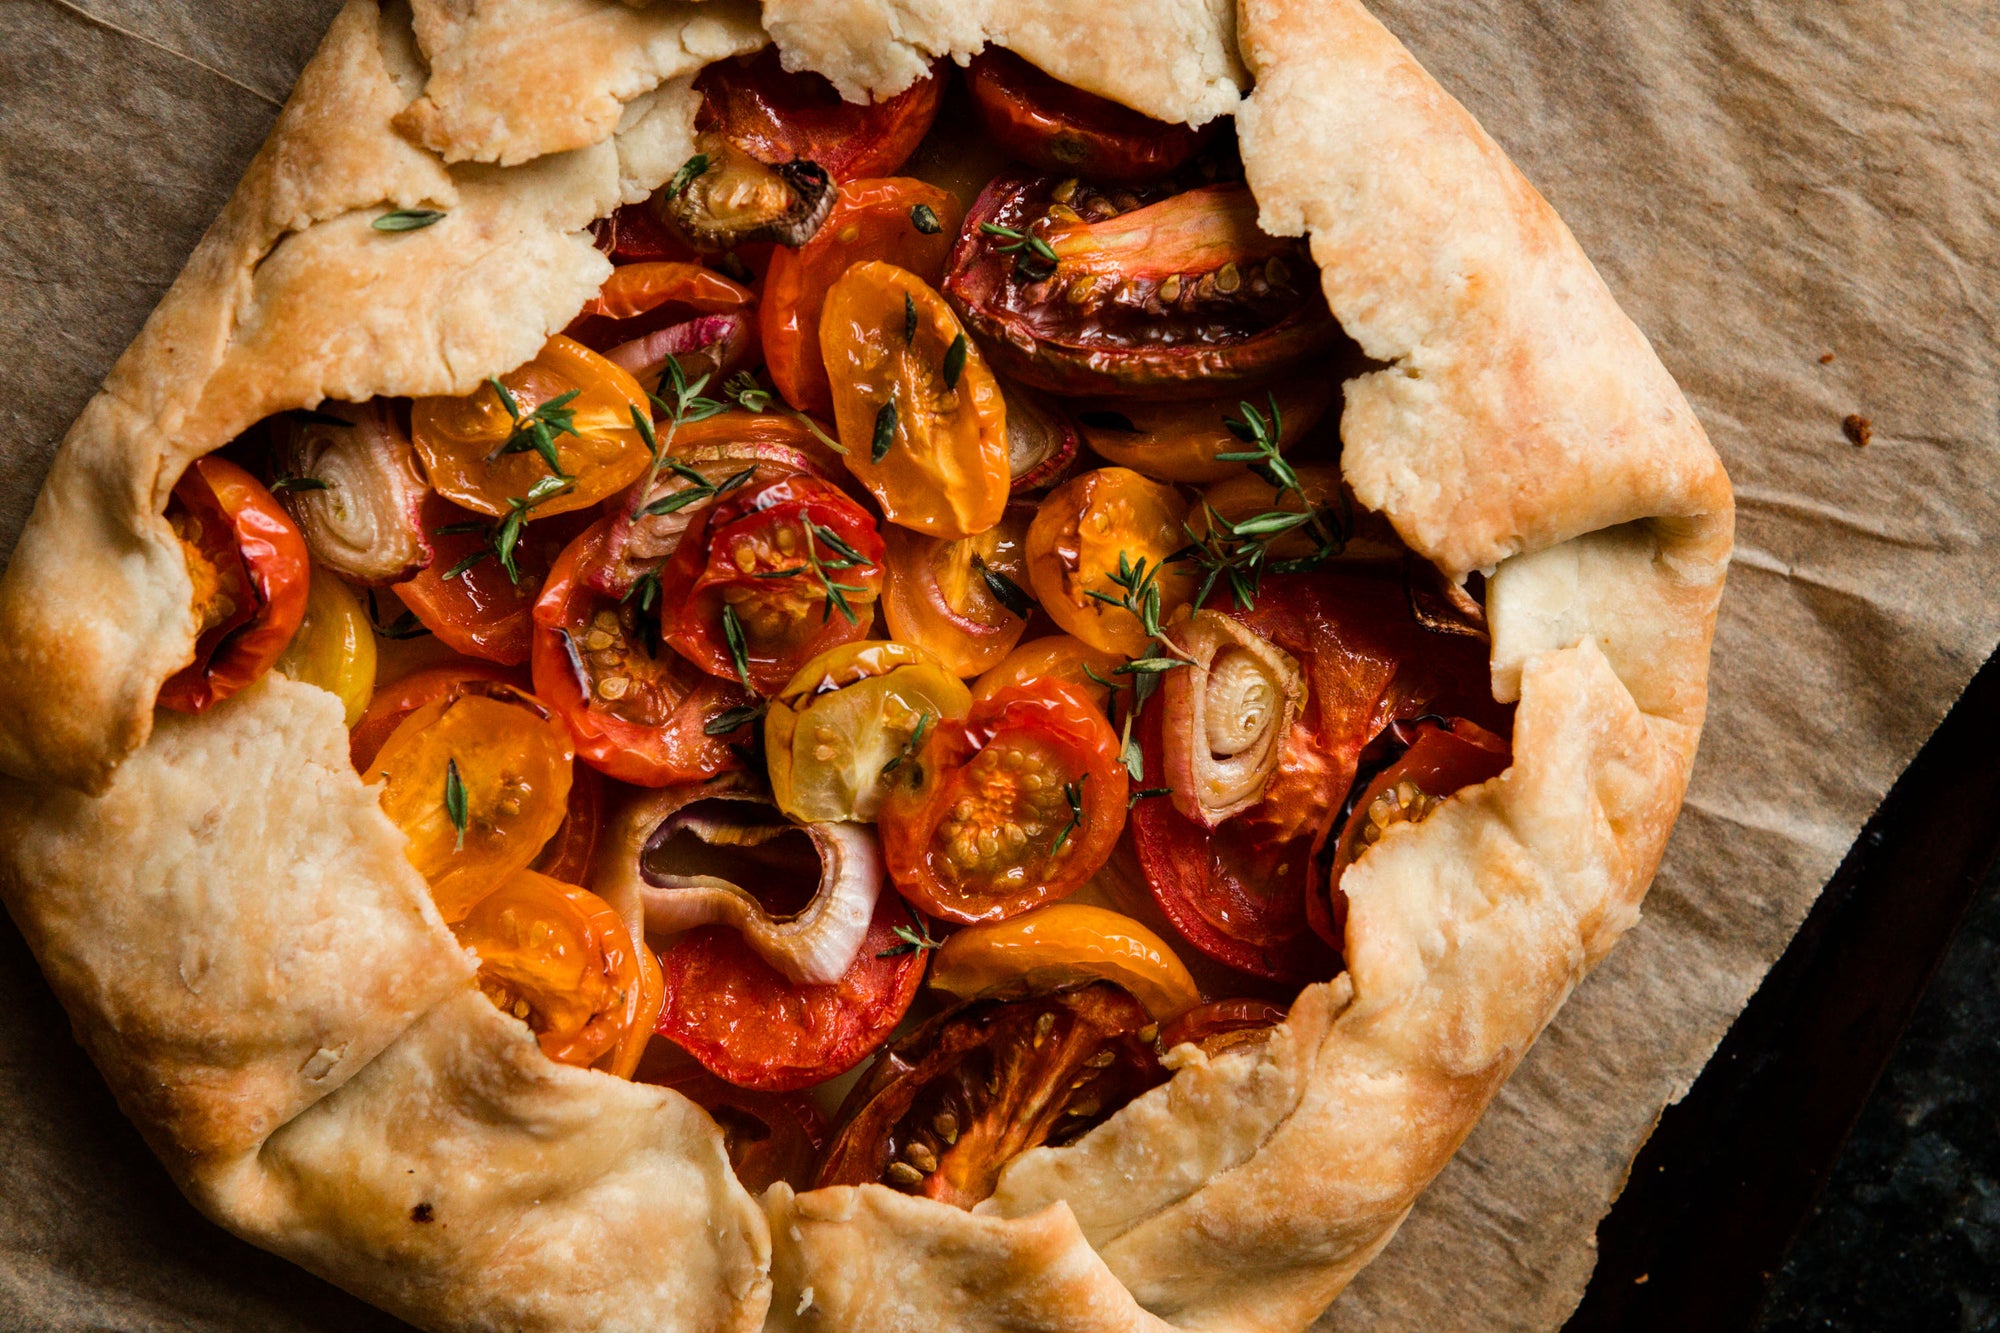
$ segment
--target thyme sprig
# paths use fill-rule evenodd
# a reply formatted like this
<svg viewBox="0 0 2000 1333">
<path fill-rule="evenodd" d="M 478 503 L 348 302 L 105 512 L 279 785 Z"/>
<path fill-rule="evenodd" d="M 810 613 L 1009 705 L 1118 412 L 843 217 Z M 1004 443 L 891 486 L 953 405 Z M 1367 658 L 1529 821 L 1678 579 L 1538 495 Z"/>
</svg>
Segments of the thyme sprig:
<svg viewBox="0 0 2000 1333">
<path fill-rule="evenodd" d="M 808 518 L 804 520 L 807 535 L 806 554 L 812 572 L 821 585 L 825 596 L 821 623 L 826 623 L 837 608 L 850 625 L 858 624 L 858 616 L 846 599 L 848 593 L 860 594 L 868 591 L 865 587 L 836 582 L 828 574 L 828 570 L 840 571 L 858 567 L 872 567 L 872 563 L 831 530 Z M 833 554 L 829 557 L 822 556 L 816 548 L 822 544 Z M 803 569 L 789 572 L 802 573 Z"/>
<path fill-rule="evenodd" d="M 702 472 L 670 457 L 666 463 L 667 468 L 687 483 L 687 487 L 644 506 L 638 516 L 659 516 L 673 513 L 696 503 L 714 499 L 748 483 L 756 475 L 754 465 L 731 474 L 712 484 Z"/>
<path fill-rule="evenodd" d="M 733 707 L 714 716 L 703 726 L 704 734 L 710 736 L 722 736 L 732 733 L 763 715 L 767 706 L 764 702 Z"/>
<path fill-rule="evenodd" d="M 1035 603 L 1026 590 L 1006 574 L 994 569 L 980 556 L 975 554 L 971 561 L 973 568 L 981 577 L 990 594 L 1010 613 L 1023 620 L 1027 619 Z"/>
<path fill-rule="evenodd" d="M 980 231 L 987 236 L 1006 242 L 995 247 L 999 253 L 1016 255 L 1015 264 L 1017 274 L 1031 281 L 1039 281 L 1054 275 L 1060 258 L 1046 240 L 1003 225 L 990 222 L 981 222 Z"/>
<path fill-rule="evenodd" d="M 412 231 L 427 228 L 446 217 L 445 211 L 433 209 L 398 209 L 378 216 L 371 221 L 371 227 L 380 232 L 392 233 Z"/>
<path fill-rule="evenodd" d="M 726 604 L 722 607 L 721 618 L 725 641 L 730 652 L 733 664 L 739 678 L 745 687 L 755 693 L 755 688 L 750 679 L 747 647 L 740 623 L 733 607 Z"/>
<path fill-rule="evenodd" d="M 760 414 L 775 410 L 794 419 L 823 444 L 843 456 L 848 452 L 840 442 L 829 435 L 806 414 L 781 403 L 771 391 L 763 388 L 749 371 L 743 371 L 732 377 L 724 386 L 725 394 L 747 411 Z"/>
<path fill-rule="evenodd" d="M 533 509 L 575 486 L 575 479 L 567 477 L 545 477 L 533 485 L 525 496 L 508 497 L 509 513 L 493 523 L 473 522 L 450 525 L 437 529 L 438 536 L 484 532 L 487 537 L 486 544 L 455 563 L 441 578 L 446 581 L 462 576 L 488 558 L 497 558 L 512 583 L 519 584 L 521 575 L 516 562 L 516 551 L 519 539 Z"/>
<path fill-rule="evenodd" d="M 330 488 L 331 483 L 321 478 L 280 473 L 271 482 L 269 488 L 273 494 L 282 494 L 290 492 L 305 492 L 325 490 Z"/>
<path fill-rule="evenodd" d="M 914 728 L 897 754 L 884 763 L 880 771 L 881 776 L 886 779 L 914 757 L 920 750 L 929 728 L 935 719 L 933 714 L 927 711 L 921 713 Z"/>
<path fill-rule="evenodd" d="M 1090 775 L 1086 771 L 1076 780 L 1064 784 L 1063 792 L 1070 810 L 1069 820 L 1057 833 L 1051 845 L 1050 852 L 1051 857 L 1064 846 L 1071 835 L 1081 825 L 1083 816 L 1082 784 Z"/>
<path fill-rule="evenodd" d="M 456 832 L 455 850 L 462 850 L 469 821 L 469 812 L 466 790 L 454 758 L 448 758 L 443 803 L 448 817 Z"/>
<path fill-rule="evenodd" d="M 871 462 L 880 463 L 894 443 L 897 426 L 897 411 L 895 403 L 893 399 L 883 402 L 878 410 L 874 421 L 870 454 Z"/>
<path fill-rule="evenodd" d="M 930 205 L 919 203 L 910 210 L 910 219 L 916 230 L 927 235 L 936 235 L 942 231 L 942 224 L 935 211 Z"/>
<path fill-rule="evenodd" d="M 651 494 L 661 469 L 669 463 L 669 451 L 678 428 L 683 424 L 703 420 L 727 410 L 728 403 L 700 396 L 710 376 L 705 373 L 691 382 L 675 357 L 667 354 L 657 392 L 649 392 L 647 396 L 654 409 L 667 419 L 668 429 L 664 439 L 657 436 L 652 419 L 635 404 L 630 410 L 632 421 L 651 457 L 630 516 L 634 520 L 643 517 L 648 506 L 645 497 Z"/>
<path fill-rule="evenodd" d="M 567 405 L 579 396 L 581 390 L 573 389 L 538 405 L 529 413 L 523 414 L 513 393 L 495 376 L 488 376 L 487 383 L 494 390 L 513 423 L 513 429 L 505 440 L 487 455 L 485 461 L 490 464 L 505 456 L 533 449 L 539 455 L 554 477 L 564 479 L 569 477 L 561 465 L 554 440 L 563 434 L 576 435 L 573 410 Z"/>
<path fill-rule="evenodd" d="M 914 930 L 907 926 L 898 926 L 892 931 L 902 943 L 878 953 L 876 958 L 889 958 L 938 949 L 944 942 L 931 934 L 928 923 L 919 912 L 916 916 L 919 926 Z"/>
</svg>

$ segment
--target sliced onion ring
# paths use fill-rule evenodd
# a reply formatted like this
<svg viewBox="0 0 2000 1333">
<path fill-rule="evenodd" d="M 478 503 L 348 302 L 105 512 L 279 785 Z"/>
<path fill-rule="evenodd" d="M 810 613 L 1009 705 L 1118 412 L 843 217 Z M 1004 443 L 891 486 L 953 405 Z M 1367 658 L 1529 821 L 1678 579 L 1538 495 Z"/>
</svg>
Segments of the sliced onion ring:
<svg viewBox="0 0 2000 1333">
<path fill-rule="evenodd" d="M 600 857 L 596 891 L 613 904 L 639 898 L 648 934 L 657 936 L 715 923 L 734 928 L 762 959 L 797 984 L 830 984 L 845 975 L 862 946 L 885 876 L 873 831 L 855 824 L 793 824 L 779 814 L 769 795 L 738 773 L 696 786 L 644 793 L 624 810 L 611 830 L 611 845 Z M 817 880 L 809 900 L 794 914 L 773 913 L 753 892 L 737 883 L 746 870 L 782 878 L 786 873 L 779 843 L 808 842 L 817 861 Z M 780 891 L 803 885 L 770 885 Z"/>
<path fill-rule="evenodd" d="M 385 586 L 411 577 L 429 564 L 432 555 L 420 522 L 420 511 L 427 488 L 408 438 L 384 403 L 375 399 L 363 405 L 324 403 L 309 421 L 290 413 L 279 419 L 274 458 L 281 476 L 325 483 L 321 488 L 280 487 L 281 499 L 301 530 L 314 561 L 349 579 L 370 586 Z"/>
<path fill-rule="evenodd" d="M 1161 690 L 1165 710 L 1162 763 L 1174 806 L 1185 816 L 1211 828 L 1258 803 L 1277 762 L 1282 738 L 1299 717 L 1306 700 L 1306 685 L 1299 665 L 1290 654 L 1220 612 L 1204 609 L 1168 632 L 1191 665 L 1167 672 Z"/>
<path fill-rule="evenodd" d="M 629 372 L 644 386 L 658 385 L 668 357 L 673 356 L 690 382 L 705 374 L 717 385 L 747 365 L 757 329 L 742 311 L 699 315 L 614 346 L 603 355 Z"/>
</svg>

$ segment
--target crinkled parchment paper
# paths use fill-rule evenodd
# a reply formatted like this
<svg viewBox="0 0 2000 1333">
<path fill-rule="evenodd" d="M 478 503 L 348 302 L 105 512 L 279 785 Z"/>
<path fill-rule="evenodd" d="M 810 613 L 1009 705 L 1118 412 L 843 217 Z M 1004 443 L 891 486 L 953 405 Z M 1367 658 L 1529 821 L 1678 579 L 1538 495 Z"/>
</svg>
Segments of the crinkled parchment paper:
<svg viewBox="0 0 2000 1333">
<path fill-rule="evenodd" d="M 1379 0 L 1377 10 L 1549 196 L 1682 384 L 1732 470 L 1740 507 L 1738 549 L 1715 650 L 1712 710 L 1693 789 L 1641 924 L 1575 996 L 1389 1249 L 1321 1322 L 1327 1328 L 1554 1327 L 1574 1306 L 1593 1263 L 1593 1231 L 1661 1107 L 1687 1087 L 1893 779 L 2000 637 L 2000 587 L 1991 550 L 2000 526 L 2000 35 L 1987 0 L 1781 5 L 1762 0 Z M 0 0 L 0 550 L 12 545 L 55 441 L 156 301 L 254 151 L 337 0 Z M 18 936 L 0 924 L 0 1326 L 68 1329 L 387 1329 L 393 1322 L 205 1225 L 176 1197 L 73 1045 Z M 1841 425 L 1852 414 L 1870 419 L 1872 442 L 1857 448 Z"/>
</svg>

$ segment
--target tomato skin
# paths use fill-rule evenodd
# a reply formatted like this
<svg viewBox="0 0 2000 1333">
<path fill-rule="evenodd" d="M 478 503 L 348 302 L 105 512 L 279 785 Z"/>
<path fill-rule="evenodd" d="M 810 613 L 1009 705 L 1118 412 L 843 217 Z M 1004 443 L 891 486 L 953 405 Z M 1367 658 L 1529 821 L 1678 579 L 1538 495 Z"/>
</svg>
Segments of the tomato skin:
<svg viewBox="0 0 2000 1333">
<path fill-rule="evenodd" d="M 1142 561 L 1159 592 L 1161 623 L 1189 600 L 1195 586 L 1191 565 L 1167 560 L 1187 543 L 1182 525 L 1189 507 L 1177 491 L 1126 468 L 1110 467 L 1079 474 L 1054 490 L 1040 506 L 1026 539 L 1028 570 L 1034 597 L 1059 627 L 1096 649 L 1136 657 L 1145 652 L 1149 637 L 1140 618 L 1124 607 L 1101 602 L 1092 592 L 1123 601 L 1130 592 L 1113 581 L 1123 555 L 1136 568 Z"/>
<path fill-rule="evenodd" d="M 634 375 L 643 387 L 657 382 L 667 352 L 674 352 L 688 378 L 709 372 L 715 385 L 748 365 L 759 344 L 756 322 L 757 297 L 753 291 L 694 262 L 645 262 L 617 267 L 564 333 Z"/>
<path fill-rule="evenodd" d="M 892 637 L 928 649 L 960 677 L 974 677 L 994 666 L 1015 648 L 1028 623 L 994 596 L 980 568 L 1009 580 L 1026 592 L 1025 536 L 1034 511 L 1029 504 L 1008 504 L 1000 521 L 974 537 L 954 540 L 929 537 L 893 525 L 883 532 L 887 577 L 883 608 Z"/>
<path fill-rule="evenodd" d="M 739 933 L 718 925 L 687 931 L 661 955 L 667 991 L 656 1033 L 682 1048 L 711 1073 L 739 1087 L 778 1092 L 802 1089 L 847 1071 L 888 1038 L 914 999 L 927 965 L 923 950 L 884 955 L 903 947 L 895 928 L 916 929 L 918 923 L 898 898 L 885 892 L 879 899 L 860 951 L 841 980 L 825 986 L 792 983 L 752 951 Z"/>
<path fill-rule="evenodd" d="M 566 885 L 587 886 L 591 880 L 595 856 L 605 822 L 605 781 L 589 764 L 573 767 L 564 820 L 529 868 Z"/>
<path fill-rule="evenodd" d="M 1057 680 L 1046 680 L 1031 688 L 1008 689 L 976 703 L 966 720 L 937 724 L 913 763 L 890 786 L 877 821 L 884 857 L 898 892 L 930 916 L 964 924 L 1003 919 L 1072 894 L 1104 864 L 1124 827 L 1129 780 L 1120 756 L 1119 738 L 1103 715 L 1078 693 Z M 963 800 L 979 808 L 970 818 L 955 813 Z M 989 833 L 1000 839 L 993 849 L 984 844 Z"/>
<path fill-rule="evenodd" d="M 947 80 L 936 69 L 909 88 L 877 103 L 847 103 L 825 78 L 810 71 L 786 72 L 775 44 L 754 54 L 715 62 L 698 74 L 694 86 L 703 96 L 696 118 L 697 131 L 716 131 L 764 163 L 778 165 L 802 158 L 820 165 L 836 182 L 886 175 L 901 166 L 929 130 L 941 104 Z"/>
<path fill-rule="evenodd" d="M 775 387 L 792 407 L 824 416 L 832 412 L 833 396 L 819 341 L 820 318 L 829 290 L 853 264 L 874 260 L 895 264 L 935 287 L 941 279 L 961 214 L 957 200 L 944 190 L 913 178 L 855 180 L 841 186 L 829 217 L 809 242 L 795 249 L 778 247 L 765 278 L 760 321 L 764 359 Z M 931 208 L 942 227 L 935 235 L 920 231 L 910 215 L 920 205 Z"/>
<path fill-rule="evenodd" d="M 645 262 L 697 262 L 700 256 L 655 214 L 648 200 L 620 206 L 608 217 L 597 219 L 592 225 L 596 246 L 618 264 Z"/>
<path fill-rule="evenodd" d="M 352 727 L 362 716 L 373 693 L 377 667 L 376 642 L 361 602 L 343 580 L 324 569 L 309 582 L 307 606 L 299 628 L 273 666 L 293 679 L 321 686 L 342 700 L 345 722 Z"/>
<path fill-rule="evenodd" d="M 309 557 L 304 539 L 277 498 L 243 468 L 211 454 L 194 461 L 175 485 L 168 518 L 187 530 L 182 545 L 216 572 L 221 588 L 234 604 L 229 614 L 203 630 L 196 639 L 194 660 L 164 682 L 157 698 L 158 705 L 185 713 L 200 713 L 257 680 L 277 661 L 304 619 L 309 590 Z"/>
<path fill-rule="evenodd" d="M 1059 680 L 1095 705 L 1109 718 L 1111 712 L 1112 686 L 1104 682 L 1122 683 L 1114 673 L 1127 660 L 1119 653 L 1094 648 L 1071 634 L 1048 635 L 1023 643 L 974 681 L 973 694 L 975 700 L 987 699 L 1011 687 L 1033 688 L 1044 679 Z"/>
<path fill-rule="evenodd" d="M 1274 1003 L 1254 998 L 1229 998 L 1198 1005 L 1163 1025 L 1159 1037 L 1160 1048 L 1165 1052 L 1182 1043 L 1196 1044 L 1211 1057 L 1242 1046 L 1260 1044 L 1270 1036 L 1272 1028 L 1286 1019 L 1286 1012 Z"/>
<path fill-rule="evenodd" d="M 1200 1004 L 1197 984 L 1169 944 L 1133 918 L 1101 907 L 1059 901 L 1002 921 L 969 925 L 950 934 L 933 958 L 929 986 L 966 999 L 1039 994 L 1100 980 L 1112 981 L 1141 1002 L 1156 1019 L 1168 1021 Z"/>
<path fill-rule="evenodd" d="M 453 692 L 460 684 L 475 680 L 500 682 L 527 691 L 529 683 L 525 673 L 485 662 L 465 661 L 444 664 L 415 671 L 378 690 L 360 719 L 350 731 L 350 756 L 356 771 L 366 777 L 374 759 L 387 739 L 410 713 Z"/>
<path fill-rule="evenodd" d="M 606 518 L 579 535 L 554 563 L 535 608 L 531 665 L 536 693 L 566 722 L 582 760 L 607 776 L 640 786 L 659 787 L 701 781 L 741 765 L 726 736 L 708 736 L 704 730 L 711 718 L 752 701 L 739 684 L 703 674 L 672 653 L 655 658 L 621 628 L 604 632 L 595 623 L 607 612 L 617 616 L 620 602 L 595 590 L 588 570 L 604 560 L 611 521 Z M 640 721 L 607 708 L 600 688 L 606 680 L 623 678 L 640 690 L 675 696 L 663 721 Z M 590 656 L 589 635 L 603 632 L 612 640 L 630 674 L 599 680 L 588 664 L 582 668 L 594 683 L 588 697 L 577 668 Z"/>
<path fill-rule="evenodd" d="M 726 607 L 736 616 L 745 640 L 750 685 L 765 696 L 780 690 L 806 661 L 834 646 L 866 637 L 883 579 L 883 542 L 870 516 L 836 487 L 812 477 L 797 475 L 733 492 L 695 518 L 659 577 L 666 642 L 706 672 L 730 680 L 738 677 L 723 614 Z M 811 570 L 778 578 L 759 578 L 758 574 L 804 567 L 809 549 L 823 562 L 843 559 L 817 535 L 808 540 L 807 523 L 834 534 L 861 558 L 862 564 L 844 568 L 826 567 L 827 578 L 855 590 L 844 594 L 855 618 L 851 622 L 832 606 Z"/>
<path fill-rule="evenodd" d="M 809 1096 L 797 1092 L 777 1093 L 759 1092 L 735 1086 L 692 1064 L 657 1074 L 641 1073 L 641 1079 L 676 1091 L 709 1112 L 721 1128 L 730 1162 L 744 1188 L 756 1196 L 781 1179 L 801 1190 L 809 1188 L 827 1132 L 825 1119 Z"/>
<path fill-rule="evenodd" d="M 1011 51 L 990 46 L 972 59 L 964 75 L 984 130 L 1015 158 L 1044 171 L 1120 183 L 1161 177 L 1187 162 L 1213 135 L 1214 125 L 1198 131 L 1184 125 L 1158 121 L 1111 100 L 1090 94 L 1053 78 Z"/>
<path fill-rule="evenodd" d="M 433 493 L 425 498 L 421 522 L 434 553 L 430 565 L 412 579 L 390 589 L 442 643 L 460 653 L 509 666 L 528 662 L 532 636 L 532 610 L 548 571 L 559 554 L 591 520 L 587 512 L 539 518 L 526 524 L 513 553 L 521 581 L 510 580 L 497 558 L 487 557 L 450 580 L 443 577 L 464 559 L 488 546 L 484 533 L 441 531 L 479 521 L 481 516 L 466 511 Z"/>
</svg>

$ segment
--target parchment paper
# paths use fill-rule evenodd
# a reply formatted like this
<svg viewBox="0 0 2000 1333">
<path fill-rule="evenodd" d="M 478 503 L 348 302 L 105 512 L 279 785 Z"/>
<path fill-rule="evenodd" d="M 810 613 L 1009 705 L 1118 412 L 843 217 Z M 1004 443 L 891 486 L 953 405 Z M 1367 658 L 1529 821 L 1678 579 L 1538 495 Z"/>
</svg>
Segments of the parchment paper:
<svg viewBox="0 0 2000 1333">
<path fill-rule="evenodd" d="M 1662 1106 L 1685 1090 L 1890 783 L 2000 638 L 2000 585 L 1991 564 L 2000 518 L 2000 362 L 1995 329 L 2000 263 L 2000 31 L 1987 0 L 1778 5 L 1751 0 L 1378 0 L 1376 10 L 1548 194 L 1677 376 L 1731 468 L 1740 504 L 1739 543 L 1715 651 L 1714 702 L 1693 789 L 1641 924 L 1572 1000 L 1389 1249 L 1322 1321 L 1322 1329 L 1554 1327 L 1574 1308 L 1594 1261 L 1593 1232 Z M 0 549 L 11 548 L 55 441 L 165 288 L 251 156 L 338 0 L 0 0 Z M 181 1203 L 65 1033 L 61 1015 L 11 926 L 0 925 L 0 1326 L 63 1329 L 370 1329 L 397 1325 L 306 1275 L 226 1238 Z M 1869 418 L 1872 442 L 1857 448 L 1842 427 L 1849 415 Z"/>
</svg>

